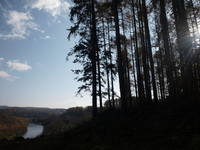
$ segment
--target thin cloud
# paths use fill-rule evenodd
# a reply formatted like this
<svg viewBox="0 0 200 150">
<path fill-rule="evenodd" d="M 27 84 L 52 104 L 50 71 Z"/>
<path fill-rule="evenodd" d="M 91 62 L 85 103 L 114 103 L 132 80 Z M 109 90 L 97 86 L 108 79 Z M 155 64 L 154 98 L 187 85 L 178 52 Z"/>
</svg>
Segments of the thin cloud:
<svg viewBox="0 0 200 150">
<path fill-rule="evenodd" d="M 32 21 L 34 20 L 32 16 L 29 12 L 24 12 L 12 11 L 8 11 L 7 20 L 6 19 L 6 24 L 10 26 L 11 28 L 10 32 L 7 34 L 1 34 L 0 32 L 0 38 L 5 39 L 26 39 L 26 37 L 30 34 L 30 30 L 33 30 L 42 32 L 39 28 L 39 26 L 35 23 Z"/>
<path fill-rule="evenodd" d="M 0 58 L 0 62 L 3 62 L 5 59 L 4 58 Z"/>
<path fill-rule="evenodd" d="M 64 12 L 67 12 L 69 10 L 70 4 L 67 2 L 63 0 L 37 0 L 35 1 L 31 4 L 31 8 L 35 9 L 42 10 L 48 13 L 52 16 L 54 17 L 59 16 Z"/>
<path fill-rule="evenodd" d="M 8 67 L 12 69 L 12 70 L 21 71 L 27 71 L 32 69 L 32 67 L 26 63 L 21 63 L 20 61 L 16 60 L 12 61 L 8 61 L 7 63 Z"/>
<path fill-rule="evenodd" d="M 41 37 L 41 39 L 46 40 L 51 39 L 51 36 L 47 35 L 43 37 Z"/>
<path fill-rule="evenodd" d="M 0 70 L 0 78 L 9 80 L 10 81 L 15 81 L 13 80 L 18 79 L 18 77 L 12 75 L 2 70 Z"/>
<path fill-rule="evenodd" d="M 46 38 L 44 39 L 48 39 L 52 38 L 48 35 L 44 37 Z"/>
<path fill-rule="evenodd" d="M 11 75 L 8 73 L 4 71 L 1 71 L 0 69 L 0 78 L 9 78 L 13 75 Z"/>
</svg>

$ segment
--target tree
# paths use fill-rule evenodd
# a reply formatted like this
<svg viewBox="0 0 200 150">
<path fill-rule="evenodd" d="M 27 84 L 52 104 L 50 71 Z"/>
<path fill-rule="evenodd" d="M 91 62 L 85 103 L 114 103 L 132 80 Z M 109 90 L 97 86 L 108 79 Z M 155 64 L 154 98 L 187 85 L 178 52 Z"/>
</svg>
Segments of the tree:
<svg viewBox="0 0 200 150">
<path fill-rule="evenodd" d="M 122 58 L 122 54 L 123 56 L 121 49 L 121 41 L 120 36 L 121 38 L 120 34 L 119 21 L 118 7 L 120 3 L 120 0 L 116 0 L 118 1 L 112 1 L 113 6 L 113 10 L 115 26 L 116 41 L 117 49 L 117 59 L 118 71 L 119 79 L 120 91 L 122 104 L 122 108 L 126 109 L 127 105 L 128 97 L 129 96 L 128 89 L 126 86 L 127 84 L 127 78 L 125 74 L 125 71 L 124 66 L 126 66 L 123 59 Z"/>
<path fill-rule="evenodd" d="M 184 0 L 172 0 L 173 10 L 175 18 L 175 22 L 177 37 L 177 42 L 180 55 L 181 68 L 182 76 L 182 84 L 183 94 L 185 98 L 189 98 L 193 94 L 192 89 L 193 91 L 192 83 L 192 81 L 191 83 L 193 77 L 192 72 L 192 58 L 193 60 L 192 51 L 192 43 L 191 41 L 189 29 L 186 15 L 185 6 Z"/>
<path fill-rule="evenodd" d="M 73 25 L 70 29 L 70 35 L 79 35 L 79 40 L 70 53 L 75 55 L 74 63 L 79 63 L 84 67 L 73 71 L 78 75 L 77 80 L 85 83 L 79 89 L 79 91 L 85 90 L 92 91 L 93 103 L 93 113 L 95 117 L 97 113 L 97 93 L 99 97 L 100 107 L 103 107 L 102 102 L 107 99 L 110 107 L 120 106 L 125 110 L 137 103 L 142 104 L 151 104 L 169 100 L 180 99 L 181 95 L 185 100 L 195 96 L 196 100 L 200 94 L 200 57 L 199 48 L 200 38 L 197 34 L 199 28 L 198 21 L 200 20 L 199 13 L 200 3 L 192 0 L 155 0 L 151 1 L 143 0 L 107 0 L 99 1 L 91 0 L 87 1 L 75 0 L 70 14 Z M 118 74 L 119 88 L 120 96 L 117 101 L 113 100 L 116 98 L 115 91 L 115 75 Z M 119 102 L 122 104 L 117 104 Z"/>
</svg>

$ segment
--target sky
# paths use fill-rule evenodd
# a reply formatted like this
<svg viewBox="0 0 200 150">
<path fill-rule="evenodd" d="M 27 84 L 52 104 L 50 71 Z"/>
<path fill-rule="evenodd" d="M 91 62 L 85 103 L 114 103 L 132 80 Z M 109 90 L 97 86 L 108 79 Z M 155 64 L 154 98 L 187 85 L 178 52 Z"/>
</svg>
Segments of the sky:
<svg viewBox="0 0 200 150">
<path fill-rule="evenodd" d="M 89 93 L 87 93 L 81 98 L 80 96 L 76 97 L 76 90 L 79 84 L 74 80 L 75 76 L 70 70 L 76 67 L 72 62 L 73 58 L 68 61 L 66 59 L 67 54 L 76 42 L 75 38 L 70 41 L 67 40 L 67 30 L 70 26 L 69 15 L 70 8 L 73 4 L 68 0 L 0 0 L 0 105 L 16 106 L 25 107 L 23 106 L 39 107 L 66 108 L 80 106 L 84 106 L 91 105 L 91 99 Z"/>
</svg>

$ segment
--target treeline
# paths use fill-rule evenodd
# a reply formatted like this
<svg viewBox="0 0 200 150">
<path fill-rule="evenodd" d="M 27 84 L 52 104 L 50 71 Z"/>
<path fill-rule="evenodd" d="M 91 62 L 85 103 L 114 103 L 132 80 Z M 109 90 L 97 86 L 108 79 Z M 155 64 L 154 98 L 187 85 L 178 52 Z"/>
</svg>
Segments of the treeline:
<svg viewBox="0 0 200 150">
<path fill-rule="evenodd" d="M 97 113 L 97 100 L 101 109 L 103 106 L 102 98 L 108 100 L 109 107 L 115 107 L 116 91 L 116 83 L 119 82 L 120 98 L 120 105 L 122 109 L 126 109 L 136 103 L 143 104 L 149 104 L 167 101 L 177 102 L 181 101 L 196 102 L 200 97 L 200 16 L 200 1 L 194 0 L 72 0 L 74 4 L 71 9 L 70 15 L 70 19 L 73 24 L 69 30 L 69 38 L 73 35 L 78 37 L 78 41 L 68 55 L 69 56 L 74 55 L 74 63 L 81 64 L 82 68 L 73 70 L 74 73 L 77 74 L 76 80 L 83 83 L 78 89 L 78 94 L 82 91 L 90 91 L 92 94 L 93 111 L 94 117 Z"/>
<path fill-rule="evenodd" d="M 53 135 L 65 132 L 70 130 L 74 128 L 79 126 L 79 125 L 84 123 L 85 122 L 86 122 L 92 118 L 92 107 L 85 107 L 87 108 L 79 107 L 74 107 L 67 109 L 64 113 L 59 116 L 53 117 L 52 116 L 48 118 L 48 119 L 45 126 L 44 125 L 44 130 L 43 135 Z"/>
</svg>

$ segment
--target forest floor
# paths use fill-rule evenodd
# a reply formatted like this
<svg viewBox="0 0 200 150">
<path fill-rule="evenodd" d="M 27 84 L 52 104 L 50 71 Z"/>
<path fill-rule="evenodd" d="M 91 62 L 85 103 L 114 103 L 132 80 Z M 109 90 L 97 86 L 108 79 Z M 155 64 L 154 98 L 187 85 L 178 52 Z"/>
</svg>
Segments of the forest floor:
<svg viewBox="0 0 200 150">
<path fill-rule="evenodd" d="M 175 105 L 160 104 L 158 105 L 138 106 L 126 112 L 122 112 L 118 110 L 106 111 L 102 113 L 94 120 L 88 121 L 73 129 L 65 133 L 52 136 L 45 136 L 30 140 L 17 139 L 13 141 L 4 141 L 0 142 L 0 150 L 200 150 L 200 112 L 199 105 Z"/>
</svg>

